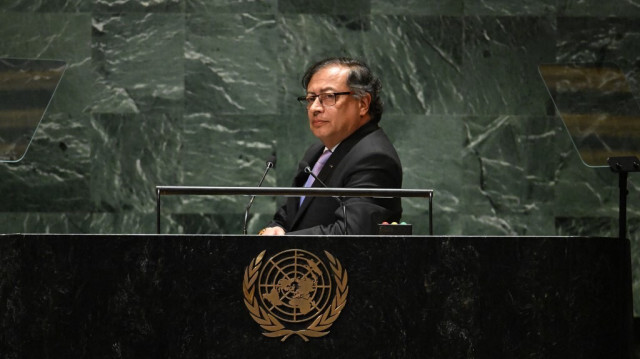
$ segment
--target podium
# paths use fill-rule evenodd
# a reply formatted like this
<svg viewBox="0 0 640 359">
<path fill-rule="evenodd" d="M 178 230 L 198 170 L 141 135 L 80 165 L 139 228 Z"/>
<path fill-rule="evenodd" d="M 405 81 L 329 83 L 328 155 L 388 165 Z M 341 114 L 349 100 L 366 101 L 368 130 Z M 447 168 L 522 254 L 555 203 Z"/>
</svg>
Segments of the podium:
<svg viewBox="0 0 640 359">
<path fill-rule="evenodd" d="M 205 358 L 250 357 L 298 358 L 302 357 L 485 358 L 559 357 L 586 358 L 618 358 L 631 356 L 629 241 L 616 238 L 552 237 L 330 236 L 296 236 L 274 237 L 217 235 L 70 235 L 14 234 L 0 236 L 0 304 L 2 311 L 0 350 L 5 357 L 122 357 Z M 247 276 L 259 261 L 264 265 L 293 250 L 315 256 L 332 276 L 339 271 L 342 287 L 326 293 L 343 307 L 328 328 L 314 328 L 324 336 L 266 336 L 277 331 L 262 327 L 251 314 L 246 301 L 250 291 L 264 312 L 277 313 L 267 300 L 260 299 L 259 279 L 247 286 Z M 306 330 L 312 324 L 278 321 L 288 330 Z M 293 292 L 282 290 L 280 300 L 292 300 L 283 294 Z M 330 304 L 319 311 L 320 316 L 330 310 Z"/>
</svg>

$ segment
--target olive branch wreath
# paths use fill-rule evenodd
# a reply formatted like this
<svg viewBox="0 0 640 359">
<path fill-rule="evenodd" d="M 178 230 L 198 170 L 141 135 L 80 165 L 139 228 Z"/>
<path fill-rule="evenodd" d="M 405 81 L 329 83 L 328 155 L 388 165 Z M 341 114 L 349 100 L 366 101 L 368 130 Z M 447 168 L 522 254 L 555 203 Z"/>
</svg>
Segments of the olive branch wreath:
<svg viewBox="0 0 640 359">
<path fill-rule="evenodd" d="M 305 342 L 309 341 L 308 337 L 321 337 L 330 333 L 327 330 L 335 321 L 339 316 L 346 303 L 346 299 L 348 294 L 348 288 L 347 284 L 348 280 L 347 272 L 342 267 L 339 261 L 326 251 L 324 252 L 330 262 L 332 271 L 337 285 L 336 293 L 329 308 L 317 316 L 313 322 L 305 329 L 295 331 L 288 329 L 275 317 L 258 304 L 258 300 L 255 296 L 255 285 L 266 249 L 252 260 L 250 264 L 245 270 L 243 284 L 244 302 L 252 318 L 266 331 L 262 334 L 268 337 L 282 337 L 281 341 L 284 341 L 292 335 L 299 335 Z"/>
</svg>

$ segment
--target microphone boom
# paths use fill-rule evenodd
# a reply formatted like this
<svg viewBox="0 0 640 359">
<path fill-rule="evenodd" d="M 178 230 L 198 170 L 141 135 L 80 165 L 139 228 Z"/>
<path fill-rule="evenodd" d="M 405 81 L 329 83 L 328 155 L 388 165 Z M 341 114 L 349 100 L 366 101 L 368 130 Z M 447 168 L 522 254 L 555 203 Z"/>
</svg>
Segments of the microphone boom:
<svg viewBox="0 0 640 359">
<path fill-rule="evenodd" d="M 348 235 L 346 206 L 344 202 L 343 197 L 333 197 L 337 199 L 339 203 L 343 210 L 344 223 L 344 235 Z M 310 175 L 324 187 L 329 188 L 322 180 L 316 176 L 308 165 L 306 165 L 304 169 L 304 172 Z"/>
<path fill-rule="evenodd" d="M 266 167 L 262 177 L 257 187 L 261 187 L 262 184 L 267 174 L 271 168 L 275 168 L 276 164 L 276 155 L 277 154 L 273 153 L 266 162 Z M 256 195 L 252 195 L 245 209 L 244 219 L 243 226 L 243 234 L 246 235 L 247 233 L 247 228 L 249 212 Z"/>
</svg>

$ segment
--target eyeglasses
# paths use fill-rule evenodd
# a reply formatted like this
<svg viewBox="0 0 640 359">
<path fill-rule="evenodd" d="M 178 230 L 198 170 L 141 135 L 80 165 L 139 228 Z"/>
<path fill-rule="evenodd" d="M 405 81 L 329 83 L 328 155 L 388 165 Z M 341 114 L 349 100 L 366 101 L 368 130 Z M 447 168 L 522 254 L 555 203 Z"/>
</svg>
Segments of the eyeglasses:
<svg viewBox="0 0 640 359">
<path fill-rule="evenodd" d="M 297 100 L 308 108 L 312 106 L 317 97 L 319 100 L 321 105 L 326 106 L 333 106 L 336 104 L 337 96 L 342 95 L 349 95 L 355 92 L 336 92 L 334 93 L 323 93 L 315 95 L 310 95 L 298 97 Z"/>
</svg>

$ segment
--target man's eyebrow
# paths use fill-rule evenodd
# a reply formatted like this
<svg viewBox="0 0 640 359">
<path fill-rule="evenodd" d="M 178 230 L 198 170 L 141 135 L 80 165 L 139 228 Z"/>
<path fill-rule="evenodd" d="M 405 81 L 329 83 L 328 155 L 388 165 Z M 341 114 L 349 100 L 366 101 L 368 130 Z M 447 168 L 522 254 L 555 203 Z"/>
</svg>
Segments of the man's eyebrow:
<svg viewBox="0 0 640 359">
<path fill-rule="evenodd" d="M 327 87 L 321 88 L 319 93 L 326 93 L 328 91 L 336 92 L 337 91 L 334 87 L 331 86 Z M 307 94 L 316 94 L 316 93 L 312 91 L 308 91 Z"/>
</svg>

